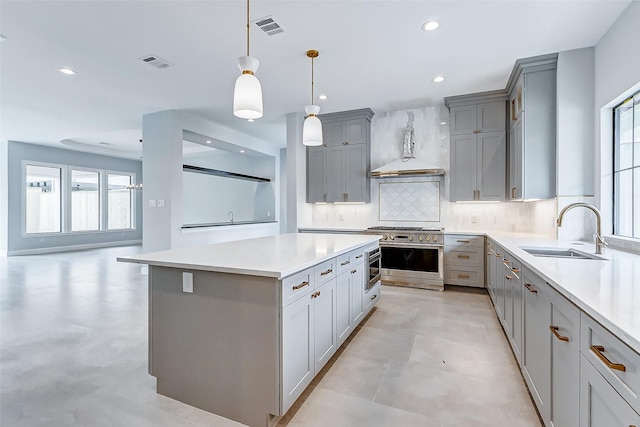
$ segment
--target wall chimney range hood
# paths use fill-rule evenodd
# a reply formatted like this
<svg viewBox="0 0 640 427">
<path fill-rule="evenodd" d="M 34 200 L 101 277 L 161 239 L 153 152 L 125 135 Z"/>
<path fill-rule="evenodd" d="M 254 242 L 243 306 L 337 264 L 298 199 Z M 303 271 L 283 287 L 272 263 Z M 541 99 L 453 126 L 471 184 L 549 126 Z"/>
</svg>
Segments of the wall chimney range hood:
<svg viewBox="0 0 640 427">
<path fill-rule="evenodd" d="M 432 166 L 413 157 L 411 158 L 407 158 L 399 159 L 375 169 L 371 171 L 370 176 L 375 178 L 379 178 L 403 176 L 444 176 L 444 169 Z"/>
<path fill-rule="evenodd" d="M 410 110 L 408 113 L 408 122 L 403 131 L 403 153 L 401 158 L 371 171 L 370 176 L 376 178 L 404 176 L 441 176 L 445 174 L 443 169 L 426 163 L 415 158 L 414 153 L 414 127 L 413 129 L 414 115 Z"/>
</svg>

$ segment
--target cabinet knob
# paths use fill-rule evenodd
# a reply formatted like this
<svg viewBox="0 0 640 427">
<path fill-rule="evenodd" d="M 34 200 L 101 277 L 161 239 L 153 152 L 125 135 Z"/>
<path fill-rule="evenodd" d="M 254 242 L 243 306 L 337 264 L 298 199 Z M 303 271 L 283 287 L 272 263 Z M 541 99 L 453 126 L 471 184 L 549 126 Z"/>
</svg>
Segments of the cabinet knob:
<svg viewBox="0 0 640 427">
<path fill-rule="evenodd" d="M 357 272 L 357 269 L 353 269 L 352 271 L 351 269 L 351 274 L 353 274 Z"/>
</svg>

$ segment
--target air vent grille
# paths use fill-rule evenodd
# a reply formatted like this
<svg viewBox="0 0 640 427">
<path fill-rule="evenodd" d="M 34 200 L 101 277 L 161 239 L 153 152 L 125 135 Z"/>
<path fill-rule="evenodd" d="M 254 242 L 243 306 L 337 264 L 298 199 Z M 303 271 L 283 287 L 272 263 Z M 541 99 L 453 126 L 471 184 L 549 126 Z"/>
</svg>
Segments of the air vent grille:
<svg viewBox="0 0 640 427">
<path fill-rule="evenodd" d="M 263 31 L 264 34 L 271 36 L 284 32 L 285 28 L 276 20 L 276 18 L 271 15 L 252 21 L 254 25 L 256 25 L 259 29 Z"/>
<path fill-rule="evenodd" d="M 168 62 L 162 59 L 155 55 L 148 55 L 140 59 L 142 60 L 142 61 L 155 67 L 160 69 L 164 69 L 169 67 L 170 65 Z"/>
</svg>

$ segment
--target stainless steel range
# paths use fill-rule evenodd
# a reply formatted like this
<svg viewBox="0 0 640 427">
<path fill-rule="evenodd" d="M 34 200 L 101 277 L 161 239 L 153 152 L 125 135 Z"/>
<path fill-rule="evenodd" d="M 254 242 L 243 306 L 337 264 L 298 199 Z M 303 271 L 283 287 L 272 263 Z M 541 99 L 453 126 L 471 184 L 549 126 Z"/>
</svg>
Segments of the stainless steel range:
<svg viewBox="0 0 640 427">
<path fill-rule="evenodd" d="M 371 234 L 380 234 L 381 262 L 381 279 L 383 284 L 444 291 L 443 265 L 444 231 L 440 228 L 400 227 L 380 227 L 368 227 L 367 232 Z"/>
</svg>

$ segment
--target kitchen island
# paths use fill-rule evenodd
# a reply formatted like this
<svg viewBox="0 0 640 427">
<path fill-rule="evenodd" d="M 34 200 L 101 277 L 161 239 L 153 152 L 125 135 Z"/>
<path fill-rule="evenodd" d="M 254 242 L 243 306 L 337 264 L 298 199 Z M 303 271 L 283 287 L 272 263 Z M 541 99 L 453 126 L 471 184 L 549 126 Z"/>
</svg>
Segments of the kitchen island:
<svg viewBox="0 0 640 427">
<path fill-rule="evenodd" d="M 368 289 L 367 253 L 378 247 L 378 235 L 285 234 L 267 237 L 122 257 L 118 261 L 149 264 L 149 373 L 157 378 L 157 392 L 216 414 L 253 426 L 272 426 L 291 406 L 357 325 L 380 298 L 380 283 Z"/>
</svg>

